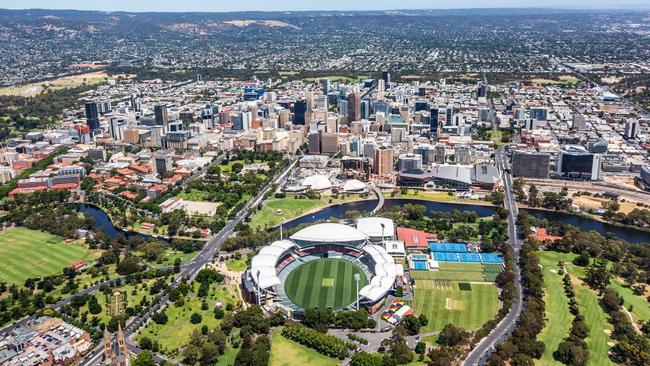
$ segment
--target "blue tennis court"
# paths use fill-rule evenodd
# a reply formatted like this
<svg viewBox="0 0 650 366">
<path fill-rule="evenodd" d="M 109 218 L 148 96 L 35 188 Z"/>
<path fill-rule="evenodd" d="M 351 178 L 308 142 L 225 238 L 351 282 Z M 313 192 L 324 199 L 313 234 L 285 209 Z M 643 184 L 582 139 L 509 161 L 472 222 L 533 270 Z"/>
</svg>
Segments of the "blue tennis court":
<svg viewBox="0 0 650 366">
<path fill-rule="evenodd" d="M 444 252 L 463 253 L 468 252 L 466 244 L 454 243 L 429 243 L 429 247 L 431 251 L 436 253 L 439 252 Z"/>
<path fill-rule="evenodd" d="M 459 262 L 458 255 L 457 253 L 439 252 L 437 252 L 433 254 L 435 260 L 442 262 Z"/>
<path fill-rule="evenodd" d="M 414 261 L 413 260 L 411 269 L 416 270 L 425 270 L 429 269 L 427 267 L 426 261 Z"/>
<path fill-rule="evenodd" d="M 501 255 L 500 254 L 492 253 L 484 253 L 480 254 L 483 263 L 503 263 L 504 261 Z"/>
<path fill-rule="evenodd" d="M 460 262 L 473 263 L 479 263 L 481 262 L 481 258 L 479 254 L 477 253 L 459 253 L 459 256 Z"/>
</svg>

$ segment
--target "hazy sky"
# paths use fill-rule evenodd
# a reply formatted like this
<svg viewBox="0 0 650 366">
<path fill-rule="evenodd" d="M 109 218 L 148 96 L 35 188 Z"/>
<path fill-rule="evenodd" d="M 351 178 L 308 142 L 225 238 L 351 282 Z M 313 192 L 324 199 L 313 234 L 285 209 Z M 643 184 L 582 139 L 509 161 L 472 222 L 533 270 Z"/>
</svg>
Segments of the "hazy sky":
<svg viewBox="0 0 650 366">
<path fill-rule="evenodd" d="M 304 0 L 300 1 L 292 0 L 178 0 L 51 0 L 0 0 L 0 8 L 20 9 L 31 8 L 62 9 L 84 9 L 114 11 L 225 11 L 260 10 L 264 11 L 301 10 L 363 10 L 396 9 L 443 8 L 474 8 L 497 7 L 579 7 L 583 8 L 604 7 L 623 7 L 644 4 L 644 0 L 616 0 L 612 1 L 594 0 L 457 0 L 450 1 L 432 0 L 338 0 Z"/>
</svg>

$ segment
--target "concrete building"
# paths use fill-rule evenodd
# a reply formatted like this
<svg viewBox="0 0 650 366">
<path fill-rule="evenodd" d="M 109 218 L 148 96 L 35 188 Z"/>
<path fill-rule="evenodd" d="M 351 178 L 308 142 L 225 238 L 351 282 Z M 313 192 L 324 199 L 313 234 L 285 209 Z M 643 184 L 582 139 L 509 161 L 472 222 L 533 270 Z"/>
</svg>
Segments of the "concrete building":
<svg viewBox="0 0 650 366">
<path fill-rule="evenodd" d="M 390 176 L 393 172 L 393 150 L 389 148 L 379 148 L 374 151 L 373 166 L 373 173 L 380 177 L 386 177 Z"/>
<path fill-rule="evenodd" d="M 534 178 L 543 179 L 548 178 L 549 174 L 550 159 L 550 155 L 545 153 L 529 152 L 514 152 L 512 159 L 512 173 L 514 177 Z"/>
</svg>

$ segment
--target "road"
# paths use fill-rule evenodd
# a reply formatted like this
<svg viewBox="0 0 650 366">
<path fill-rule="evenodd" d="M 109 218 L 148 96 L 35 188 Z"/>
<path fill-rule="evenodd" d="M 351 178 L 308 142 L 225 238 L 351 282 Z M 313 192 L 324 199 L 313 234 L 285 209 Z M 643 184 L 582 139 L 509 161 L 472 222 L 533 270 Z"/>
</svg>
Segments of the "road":
<svg viewBox="0 0 650 366">
<path fill-rule="evenodd" d="M 509 164 L 503 150 L 498 150 L 495 156 L 496 162 L 504 183 L 504 189 L 505 193 L 504 202 L 505 208 L 509 210 L 508 223 L 508 227 L 509 241 L 513 248 L 515 265 L 515 296 L 512 307 L 506 316 L 490 333 L 477 344 L 464 361 L 463 365 L 483 365 L 489 356 L 494 352 L 495 346 L 504 341 L 513 332 L 522 309 L 523 297 L 521 285 L 521 277 L 519 265 L 519 255 L 522 243 L 518 236 L 516 227 L 518 214 L 518 210 L 512 189 L 512 176 L 507 172 Z"/>
<path fill-rule="evenodd" d="M 176 288 L 183 277 L 194 279 L 198 272 L 208 264 L 219 250 L 221 245 L 235 232 L 235 227 L 240 223 L 263 201 L 266 194 L 275 186 L 281 185 L 287 178 L 289 173 L 295 166 L 299 159 L 295 158 L 268 184 L 258 193 L 256 197 L 249 201 L 244 207 L 233 219 L 228 221 L 222 230 L 212 237 L 198 254 L 190 261 L 182 267 L 178 275 L 171 284 Z M 167 294 L 154 304 L 152 304 L 147 313 L 142 316 L 136 316 L 130 319 L 123 330 L 127 339 L 132 337 L 140 328 L 146 324 L 153 314 L 166 306 L 169 300 Z M 100 365 L 103 348 L 102 342 L 86 355 L 86 356 L 80 364 L 85 366 L 96 365 Z M 130 350 L 134 353 L 138 353 L 139 349 L 127 341 Z M 154 355 L 158 361 L 164 358 L 159 355 Z M 171 361 L 166 359 L 167 363 Z"/>
</svg>

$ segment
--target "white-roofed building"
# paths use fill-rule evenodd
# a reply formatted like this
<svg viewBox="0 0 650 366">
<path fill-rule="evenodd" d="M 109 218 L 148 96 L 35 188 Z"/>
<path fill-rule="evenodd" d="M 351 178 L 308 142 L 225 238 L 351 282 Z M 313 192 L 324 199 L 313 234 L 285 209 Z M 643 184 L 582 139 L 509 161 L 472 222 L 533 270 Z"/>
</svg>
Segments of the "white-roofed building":
<svg viewBox="0 0 650 366">
<path fill-rule="evenodd" d="M 313 175 L 305 178 L 302 182 L 302 186 L 307 189 L 311 189 L 315 191 L 322 191 L 327 190 L 332 188 L 332 184 L 327 176 L 323 175 Z"/>
<path fill-rule="evenodd" d="M 357 194 L 364 193 L 368 191 L 368 189 L 367 185 L 360 181 L 356 179 L 350 179 L 345 182 L 343 186 L 343 190 L 345 193 L 352 194 Z"/>
<path fill-rule="evenodd" d="M 392 220 L 390 219 L 378 217 L 370 217 L 368 218 L 361 218 L 357 220 L 357 229 L 369 237 L 371 241 L 376 243 L 386 240 L 395 240 L 395 226 Z"/>
<path fill-rule="evenodd" d="M 368 239 L 367 235 L 360 231 L 350 226 L 336 223 L 323 223 L 310 226 L 299 231 L 290 237 L 298 246 L 305 246 L 328 243 L 347 243 L 356 246 L 363 245 Z"/>
</svg>

